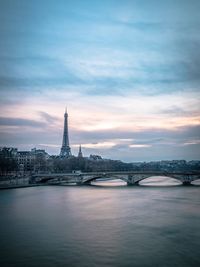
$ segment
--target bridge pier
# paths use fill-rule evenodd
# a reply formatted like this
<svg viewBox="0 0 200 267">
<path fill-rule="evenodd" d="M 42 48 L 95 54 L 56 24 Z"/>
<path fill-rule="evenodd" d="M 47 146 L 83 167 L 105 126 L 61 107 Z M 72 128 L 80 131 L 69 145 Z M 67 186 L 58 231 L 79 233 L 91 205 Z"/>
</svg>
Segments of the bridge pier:
<svg viewBox="0 0 200 267">
<path fill-rule="evenodd" d="M 91 182 L 83 182 L 85 183 L 81 183 L 81 185 L 87 185 L 85 186 L 90 185 L 91 185 Z"/>
<path fill-rule="evenodd" d="M 191 185 L 191 183 L 193 180 L 191 176 L 192 175 L 186 175 L 188 174 L 184 175 L 183 174 L 182 185 L 187 186 Z"/>
<path fill-rule="evenodd" d="M 139 182 L 129 181 L 127 181 L 127 186 L 138 186 L 139 184 Z"/>
<path fill-rule="evenodd" d="M 127 182 L 127 186 L 134 186 L 135 184 L 134 180 L 134 176 L 129 174 L 128 177 Z"/>
<path fill-rule="evenodd" d="M 184 186 L 191 186 L 191 181 L 183 181 L 182 184 Z"/>
<path fill-rule="evenodd" d="M 82 185 L 80 186 L 87 185 L 91 185 L 91 184 L 90 180 L 89 182 L 78 181 L 77 180 L 76 185 L 80 185 L 78 186 Z"/>
</svg>

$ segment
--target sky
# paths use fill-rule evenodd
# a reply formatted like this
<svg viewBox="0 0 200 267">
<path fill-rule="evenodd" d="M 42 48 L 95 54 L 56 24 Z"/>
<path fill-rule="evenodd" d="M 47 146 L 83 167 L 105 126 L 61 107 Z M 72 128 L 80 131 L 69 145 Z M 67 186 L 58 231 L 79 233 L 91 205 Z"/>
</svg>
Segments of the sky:
<svg viewBox="0 0 200 267">
<path fill-rule="evenodd" d="M 65 107 L 67 106 L 69 118 L 69 137 L 72 154 L 77 155 L 80 143 L 84 155 L 97 154 L 105 158 L 121 160 L 127 162 L 181 159 L 192 160 L 200 160 L 200 14 L 200 0 L 52 0 L 0 0 L 0 146 L 9 146 L 16 147 L 20 150 L 29 150 L 34 147 L 45 150 L 51 154 L 59 154 L 62 140 Z"/>
</svg>

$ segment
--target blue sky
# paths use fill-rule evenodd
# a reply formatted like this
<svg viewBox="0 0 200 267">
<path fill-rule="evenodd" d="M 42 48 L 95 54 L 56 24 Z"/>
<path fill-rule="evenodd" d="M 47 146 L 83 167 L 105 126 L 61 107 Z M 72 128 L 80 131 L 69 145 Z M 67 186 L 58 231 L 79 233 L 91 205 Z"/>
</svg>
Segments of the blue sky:
<svg viewBox="0 0 200 267">
<path fill-rule="evenodd" d="M 79 144 L 82 144 L 84 155 L 99 154 L 107 158 L 120 159 L 126 161 L 138 161 L 168 159 L 199 159 L 200 153 L 200 91 L 200 15 L 200 0 L 176 0 L 172 1 L 144 0 L 122 0 L 76 1 L 0 0 L 0 118 L 0 145 L 16 146 L 20 149 L 29 149 L 33 147 L 43 148 L 52 154 L 59 154 L 62 138 L 63 116 L 66 104 L 69 112 L 70 140 L 73 154 L 77 153 Z"/>
</svg>

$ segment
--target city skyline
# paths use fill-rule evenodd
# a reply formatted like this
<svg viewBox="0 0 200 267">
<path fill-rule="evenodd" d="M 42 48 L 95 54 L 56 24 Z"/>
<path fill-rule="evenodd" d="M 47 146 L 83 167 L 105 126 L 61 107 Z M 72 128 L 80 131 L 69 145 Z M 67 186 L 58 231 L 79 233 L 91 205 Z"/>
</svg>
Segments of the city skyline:
<svg viewBox="0 0 200 267">
<path fill-rule="evenodd" d="M 9 1 L 3 0 L 0 5 L 1 25 L 0 58 L 1 62 L 0 71 L 0 146 L 13 146 L 25 151 L 33 147 L 44 149 L 50 154 L 59 154 L 62 141 L 64 108 L 67 104 L 69 117 L 69 136 L 72 153 L 77 155 L 81 143 L 84 156 L 91 154 L 98 154 L 106 158 L 118 159 L 129 162 L 138 161 L 181 159 L 191 160 L 200 159 L 200 105 L 199 74 L 200 56 L 198 50 L 200 39 L 199 35 L 200 21 L 199 14 L 200 2 L 196 0 L 188 1 L 145 1 L 65 1 L 27 1 L 23 0 Z"/>
</svg>

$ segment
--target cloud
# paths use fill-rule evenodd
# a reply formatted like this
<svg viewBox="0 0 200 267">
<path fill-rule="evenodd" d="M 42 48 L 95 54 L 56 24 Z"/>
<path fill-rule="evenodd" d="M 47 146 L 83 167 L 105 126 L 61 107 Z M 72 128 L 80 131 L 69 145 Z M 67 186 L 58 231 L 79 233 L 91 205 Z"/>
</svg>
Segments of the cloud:
<svg viewBox="0 0 200 267">
<path fill-rule="evenodd" d="M 182 144 L 182 146 L 195 145 L 199 145 L 200 143 L 200 139 L 196 140 L 191 140 Z"/>
<path fill-rule="evenodd" d="M 58 152 L 59 144 L 61 144 L 63 125 L 63 114 L 66 103 L 69 107 L 69 126 L 70 142 L 75 150 L 79 143 L 86 144 L 85 153 L 96 152 L 108 157 L 117 157 L 129 159 L 156 158 L 163 157 L 164 151 L 168 157 L 190 157 L 199 155 L 197 149 L 192 143 L 199 141 L 199 122 L 200 118 L 199 101 L 200 54 L 198 48 L 200 43 L 199 34 L 199 1 L 174 0 L 164 1 L 153 0 L 149 1 L 110 1 L 102 0 L 100 4 L 95 1 L 60 1 L 58 5 L 53 1 L 15 1 L 10 5 L 9 1 L 2 0 L 0 13 L 1 19 L 0 29 L 1 35 L 0 64 L 1 144 L 15 145 L 22 147 L 29 147 L 33 144 L 46 147 L 52 153 Z"/>
<path fill-rule="evenodd" d="M 46 112 L 43 111 L 39 111 L 38 113 L 42 119 L 43 119 L 48 123 L 52 123 L 53 124 L 58 121 L 58 117 L 54 116 L 51 115 Z"/>
<path fill-rule="evenodd" d="M 34 127 L 39 128 L 47 125 L 46 124 L 46 123 L 38 121 L 28 119 L 18 118 L 1 117 L 0 118 L 0 126 L 19 126 L 17 127 L 23 126 Z"/>
<path fill-rule="evenodd" d="M 103 149 L 112 147 L 116 145 L 114 142 L 108 141 L 107 142 L 91 143 L 84 143 L 83 142 L 82 147 L 87 148 L 98 148 Z M 74 147 L 78 147 L 80 145 L 73 145 Z"/>
<path fill-rule="evenodd" d="M 162 109 L 157 112 L 160 114 L 164 114 L 179 117 L 189 117 L 193 116 L 193 117 L 197 116 L 198 118 L 199 114 L 199 108 L 197 106 L 193 105 L 189 105 L 185 107 L 181 107 L 177 105 L 172 105 L 165 109 Z"/>
<path fill-rule="evenodd" d="M 79 144 L 82 144 L 82 148 L 85 156 L 89 156 L 91 154 L 97 154 L 101 155 L 105 158 L 121 159 L 126 161 L 151 160 L 183 158 L 196 159 L 200 156 L 199 151 L 199 144 L 198 142 L 200 134 L 200 129 L 199 125 L 194 127 L 181 127 L 175 130 L 153 129 L 148 129 L 137 131 L 122 131 L 108 130 L 87 132 L 79 130 L 69 129 L 70 144 L 72 148 L 72 153 L 76 155 L 78 150 Z M 6 145 L 5 144 L 25 149 L 33 147 L 40 147 L 47 150 L 51 154 L 58 154 L 61 146 L 62 136 L 62 128 L 60 129 L 54 127 L 50 130 L 47 125 L 45 128 L 37 127 L 34 131 L 29 127 L 26 126 L 22 132 L 21 126 L 14 130 L 16 132 L 1 129 L 1 139 L 0 141 L 1 145 Z M 191 147 L 193 147 L 193 152 L 192 154 Z M 137 153 L 133 152 L 136 148 Z"/>
<path fill-rule="evenodd" d="M 76 73 L 71 70 L 70 65 L 68 67 L 64 65 L 64 61 L 58 58 L 54 58 L 49 56 L 32 56 L 22 57 L 15 55 L 11 56 L 4 56 L 0 57 L 3 63 L 0 68 L 0 84 L 1 88 L 14 88 L 18 87 L 25 88 L 31 88 L 35 87 L 46 88 L 50 86 L 59 86 L 70 84 L 82 84 L 85 82 L 79 78 Z"/>
<path fill-rule="evenodd" d="M 188 38 L 180 38 L 178 45 L 180 46 L 180 51 L 182 54 L 182 72 L 185 77 L 186 80 L 191 81 L 197 81 L 199 86 L 200 76 L 200 53 L 199 49 L 200 43 L 200 38 L 196 38 L 198 37 L 196 35 L 188 40 Z M 181 44 L 184 43 L 183 45 Z"/>
<path fill-rule="evenodd" d="M 131 148 L 147 148 L 152 146 L 148 144 L 147 144 L 132 144 L 128 146 Z"/>
<path fill-rule="evenodd" d="M 49 148 L 58 148 L 59 150 L 60 146 L 61 145 L 51 144 L 38 144 L 38 146 Z"/>
<path fill-rule="evenodd" d="M 101 144 L 108 143 L 114 145 L 122 145 L 127 147 L 130 146 L 144 145 L 151 146 L 173 146 L 175 147 L 190 141 L 191 140 L 199 140 L 200 132 L 200 126 L 190 126 L 186 127 L 180 127 L 175 130 L 157 129 L 148 129 L 137 131 L 122 131 L 108 130 L 92 132 L 76 131 L 72 131 L 71 133 L 73 137 L 73 142 L 78 144 L 81 143 L 83 144 L 87 142 L 91 140 L 94 145 L 98 144 L 98 140 Z"/>
</svg>

